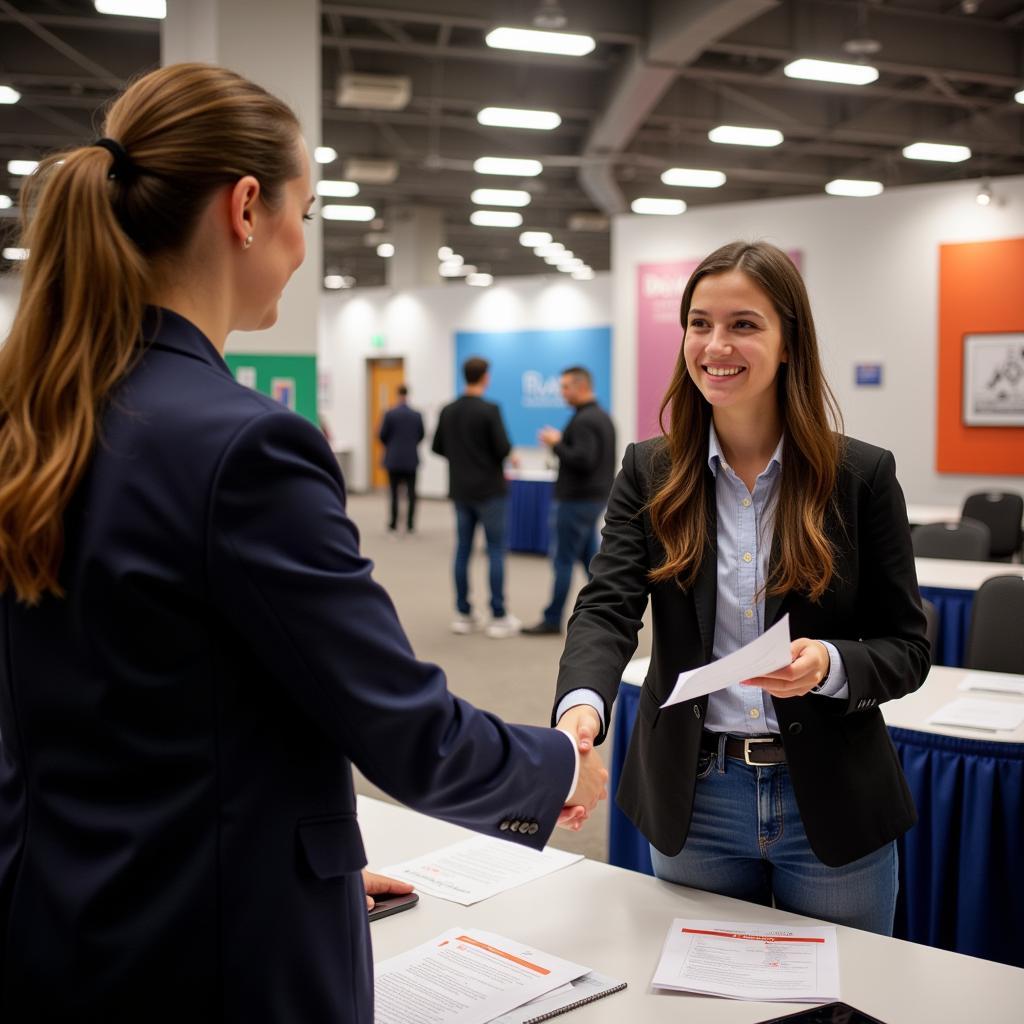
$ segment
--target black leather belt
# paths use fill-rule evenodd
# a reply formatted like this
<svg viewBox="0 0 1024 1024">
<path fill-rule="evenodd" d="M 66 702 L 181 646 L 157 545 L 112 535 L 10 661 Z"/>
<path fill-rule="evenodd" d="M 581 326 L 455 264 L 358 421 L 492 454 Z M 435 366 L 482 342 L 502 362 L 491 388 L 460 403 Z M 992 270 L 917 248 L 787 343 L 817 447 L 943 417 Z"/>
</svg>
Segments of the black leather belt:
<svg viewBox="0 0 1024 1024">
<path fill-rule="evenodd" d="M 747 737 L 738 737 L 731 735 L 726 738 L 725 750 L 726 756 L 739 759 L 752 766 L 767 766 L 786 762 L 786 755 L 780 736 L 774 735 Z M 719 733 L 704 730 L 701 737 L 701 747 L 703 751 L 717 753 L 719 745 Z"/>
</svg>

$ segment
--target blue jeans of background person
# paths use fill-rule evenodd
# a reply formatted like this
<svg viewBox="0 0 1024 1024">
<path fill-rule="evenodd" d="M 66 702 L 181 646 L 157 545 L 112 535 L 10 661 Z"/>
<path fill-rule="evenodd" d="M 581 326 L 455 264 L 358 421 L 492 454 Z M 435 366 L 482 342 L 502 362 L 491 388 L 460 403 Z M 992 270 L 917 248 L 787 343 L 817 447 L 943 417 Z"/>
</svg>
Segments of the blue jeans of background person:
<svg viewBox="0 0 1024 1024">
<path fill-rule="evenodd" d="M 605 506 L 601 501 L 558 501 L 552 509 L 554 546 L 553 562 L 554 574 L 554 587 L 551 602 L 542 613 L 545 623 L 560 628 L 565 604 L 570 588 L 574 563 L 580 561 L 589 578 L 589 565 L 597 550 L 596 524 Z"/>
<path fill-rule="evenodd" d="M 454 565 L 454 574 L 458 612 L 468 616 L 471 612 L 469 596 L 468 566 L 477 524 L 483 525 L 489 562 L 489 578 L 491 598 L 491 610 L 493 618 L 502 618 L 505 614 L 504 589 L 504 567 L 507 513 L 507 497 L 502 495 L 479 502 L 455 502 L 457 533 L 457 544 Z"/>
<path fill-rule="evenodd" d="M 655 874 L 662 879 L 764 905 L 773 905 L 784 910 L 884 935 L 892 935 L 897 891 L 897 855 L 895 841 L 843 867 L 827 867 L 812 852 L 799 814 L 786 764 L 753 768 L 740 759 L 701 752 L 693 815 L 689 835 L 680 854 L 670 858 L 651 847 L 652 864 Z"/>
</svg>

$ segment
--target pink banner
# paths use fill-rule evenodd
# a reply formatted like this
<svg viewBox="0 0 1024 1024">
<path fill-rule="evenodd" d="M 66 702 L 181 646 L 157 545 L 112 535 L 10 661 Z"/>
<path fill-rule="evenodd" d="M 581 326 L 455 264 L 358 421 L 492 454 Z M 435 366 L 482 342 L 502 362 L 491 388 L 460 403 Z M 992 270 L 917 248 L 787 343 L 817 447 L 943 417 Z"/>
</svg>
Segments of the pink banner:
<svg viewBox="0 0 1024 1024">
<path fill-rule="evenodd" d="M 672 376 L 682 343 L 683 332 L 680 322 L 680 302 L 688 278 L 700 263 L 696 258 L 658 263 L 639 264 L 637 282 L 637 439 L 642 440 L 662 433 L 658 424 L 658 411 Z M 790 249 L 787 254 L 802 271 L 802 252 Z"/>
</svg>

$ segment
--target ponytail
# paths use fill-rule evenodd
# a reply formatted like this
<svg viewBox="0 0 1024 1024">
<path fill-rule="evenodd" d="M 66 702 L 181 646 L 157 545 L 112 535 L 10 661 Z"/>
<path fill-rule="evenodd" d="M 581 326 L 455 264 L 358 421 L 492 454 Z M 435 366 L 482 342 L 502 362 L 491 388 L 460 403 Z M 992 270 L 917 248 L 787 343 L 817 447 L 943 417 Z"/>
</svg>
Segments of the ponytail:
<svg viewBox="0 0 1024 1024">
<path fill-rule="evenodd" d="M 286 181 L 299 173 L 296 145 L 299 124 L 289 107 L 239 75 L 211 65 L 182 64 L 156 70 L 133 84 L 112 106 L 105 125 L 113 139 L 46 158 L 23 188 L 25 262 L 21 298 L 10 334 L 0 351 L 0 593 L 12 587 L 18 600 L 35 606 L 46 593 L 63 596 L 59 578 L 64 542 L 63 513 L 89 465 L 106 403 L 141 351 L 140 328 L 154 261 L 185 248 L 205 202 L 216 188 L 251 173 L 259 179 L 265 204 L 274 206 Z"/>
</svg>

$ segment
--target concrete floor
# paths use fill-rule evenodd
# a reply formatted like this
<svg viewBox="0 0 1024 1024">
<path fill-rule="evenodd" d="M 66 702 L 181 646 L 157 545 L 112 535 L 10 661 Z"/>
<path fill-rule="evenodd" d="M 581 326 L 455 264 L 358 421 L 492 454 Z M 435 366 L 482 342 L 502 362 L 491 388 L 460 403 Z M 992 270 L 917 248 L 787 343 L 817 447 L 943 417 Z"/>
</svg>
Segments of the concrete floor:
<svg viewBox="0 0 1024 1024">
<path fill-rule="evenodd" d="M 451 566 L 454 536 L 454 515 L 448 501 L 420 501 L 416 535 L 390 535 L 386 529 L 386 498 L 381 494 L 350 496 L 349 513 L 360 528 L 362 551 L 375 562 L 375 578 L 389 591 L 418 658 L 438 663 L 446 671 L 452 692 L 513 722 L 548 725 L 562 643 L 562 637 L 518 637 L 495 641 L 480 633 L 464 636 L 454 635 L 449 628 L 454 606 Z M 539 620 L 550 595 L 551 569 L 547 557 L 510 553 L 506 565 L 506 598 L 508 610 L 528 625 Z M 578 834 L 557 828 L 550 845 L 607 861 L 607 807 L 603 803 Z M 471 566 L 471 599 L 481 611 L 487 608 L 486 562 L 481 538 Z M 361 777 L 357 777 L 356 791 L 384 799 L 390 799 Z M 638 656 L 649 653 L 649 629 L 642 630 Z M 606 765 L 610 765 L 610 744 L 600 748 Z M 578 570 L 571 602 L 584 579 Z"/>
</svg>

